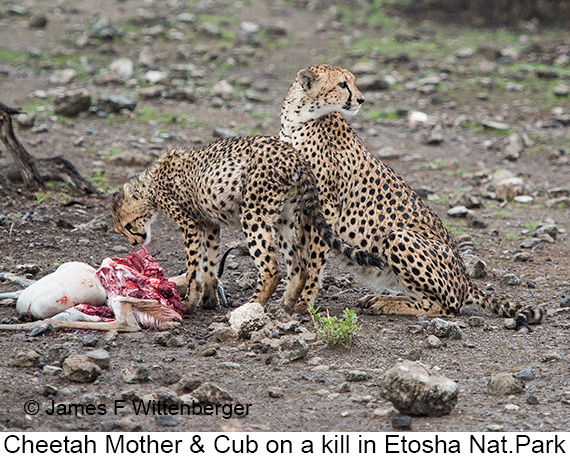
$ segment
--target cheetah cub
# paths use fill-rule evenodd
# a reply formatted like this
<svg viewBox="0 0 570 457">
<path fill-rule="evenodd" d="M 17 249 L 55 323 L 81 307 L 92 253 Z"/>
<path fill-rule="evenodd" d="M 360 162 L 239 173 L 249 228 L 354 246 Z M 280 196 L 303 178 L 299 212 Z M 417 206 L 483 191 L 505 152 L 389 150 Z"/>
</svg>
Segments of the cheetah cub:
<svg viewBox="0 0 570 457">
<path fill-rule="evenodd" d="M 300 70 L 282 106 L 280 138 L 293 146 L 310 163 L 315 174 L 323 212 L 327 221 L 346 243 L 354 247 L 380 256 L 388 266 L 382 270 L 360 269 L 356 272 L 379 291 L 398 291 L 404 295 L 374 295 L 364 302 L 374 313 L 447 315 L 455 315 L 465 304 L 476 303 L 503 316 L 517 317 L 517 327 L 527 327 L 528 323 L 540 323 L 545 315 L 545 309 L 528 307 L 499 296 L 486 293 L 470 279 L 451 235 L 440 219 L 401 177 L 371 154 L 340 113 L 355 114 L 365 100 L 356 85 L 354 76 L 346 69 L 325 65 Z M 314 300 L 319 288 L 319 274 L 324 264 L 328 247 L 323 243 L 313 243 L 314 237 L 310 235 L 303 247 L 307 252 L 306 257 L 312 259 L 306 284 L 297 304 L 297 308 L 307 308 Z"/>
<path fill-rule="evenodd" d="M 376 255 L 353 248 L 340 239 L 327 223 L 321 211 L 314 175 L 310 168 L 293 148 L 273 137 L 258 137 L 219 140 L 202 149 L 177 148 L 167 153 L 142 173 L 125 184 L 113 200 L 113 217 L 115 230 L 124 235 L 132 246 L 150 241 L 150 227 L 154 215 L 160 210 L 175 221 L 183 230 L 187 269 L 185 306 L 188 310 L 198 305 L 202 308 L 211 309 L 218 305 L 216 267 L 220 242 L 220 226 L 240 223 L 248 242 L 249 250 L 258 271 L 258 284 L 251 300 L 265 305 L 275 290 L 282 277 L 276 262 L 276 244 L 287 262 L 288 284 L 282 300 L 284 306 L 294 306 L 303 288 L 308 274 L 308 260 L 301 255 L 300 243 L 307 243 L 308 230 L 315 230 L 327 245 L 359 265 L 381 268 L 385 265 Z"/>
</svg>

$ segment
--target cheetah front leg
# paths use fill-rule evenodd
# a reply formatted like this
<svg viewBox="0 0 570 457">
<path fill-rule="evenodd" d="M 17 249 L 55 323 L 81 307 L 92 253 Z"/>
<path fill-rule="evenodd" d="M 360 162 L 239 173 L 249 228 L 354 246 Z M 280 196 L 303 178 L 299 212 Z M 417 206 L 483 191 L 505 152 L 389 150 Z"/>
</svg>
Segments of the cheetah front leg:
<svg viewBox="0 0 570 457">
<path fill-rule="evenodd" d="M 202 289 L 199 276 L 202 231 L 193 220 L 186 219 L 183 224 L 178 224 L 183 228 L 185 252 L 187 269 L 186 277 L 187 289 L 184 299 L 184 305 L 187 311 L 192 311 L 197 307 Z"/>
<path fill-rule="evenodd" d="M 216 265 L 219 253 L 220 239 L 220 227 L 213 224 L 204 224 L 202 232 L 202 291 L 200 299 L 200 307 L 204 309 L 214 309 L 218 304 L 218 296 L 217 294 L 218 280 L 216 276 Z"/>
</svg>

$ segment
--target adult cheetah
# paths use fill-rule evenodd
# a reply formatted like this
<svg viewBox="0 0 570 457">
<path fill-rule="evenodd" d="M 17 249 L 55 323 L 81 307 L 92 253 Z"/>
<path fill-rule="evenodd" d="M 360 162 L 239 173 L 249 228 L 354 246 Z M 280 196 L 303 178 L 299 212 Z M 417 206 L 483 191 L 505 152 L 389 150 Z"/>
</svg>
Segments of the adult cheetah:
<svg viewBox="0 0 570 457">
<path fill-rule="evenodd" d="M 363 96 L 356 86 L 354 76 L 347 70 L 327 65 L 320 65 L 299 71 L 282 107 L 280 138 L 294 146 L 311 165 L 316 177 L 324 215 L 330 225 L 350 245 L 380 256 L 389 267 L 381 270 L 359 269 L 358 273 L 378 291 L 401 291 L 404 295 L 374 295 L 365 299 L 365 303 L 373 313 L 403 314 L 454 315 L 466 304 L 476 303 L 502 316 L 516 317 L 517 328 L 542 321 L 545 315 L 545 309 L 528 307 L 513 303 L 503 297 L 486 293 L 469 278 L 452 236 L 438 217 L 400 176 L 370 153 L 340 113 L 355 114 L 364 102 Z M 319 273 L 322 269 L 328 249 L 323 242 L 315 244 L 304 243 L 311 259 L 310 275 L 296 306 L 298 311 L 304 311 L 315 300 L 319 287 Z"/>
<path fill-rule="evenodd" d="M 218 304 L 216 268 L 220 242 L 220 226 L 240 223 L 247 238 L 250 253 L 258 270 L 258 284 L 251 301 L 266 304 L 282 277 L 276 262 L 275 236 L 287 263 L 289 281 L 282 300 L 284 306 L 294 306 L 308 276 L 306 259 L 302 257 L 299 242 L 306 243 L 307 229 L 312 228 L 331 247 L 358 264 L 380 268 L 385 265 L 376 255 L 353 248 L 340 239 L 330 228 L 323 216 L 318 198 L 315 178 L 309 166 L 291 146 L 273 137 L 254 137 L 219 140 L 202 149 L 175 149 L 165 154 L 155 163 L 125 184 L 113 199 L 113 217 L 115 230 L 124 235 L 131 245 L 147 243 L 151 235 L 150 226 L 155 214 L 161 210 L 183 229 L 187 269 L 185 306 L 187 310 L 198 305 L 203 308 L 213 308 Z"/>
</svg>

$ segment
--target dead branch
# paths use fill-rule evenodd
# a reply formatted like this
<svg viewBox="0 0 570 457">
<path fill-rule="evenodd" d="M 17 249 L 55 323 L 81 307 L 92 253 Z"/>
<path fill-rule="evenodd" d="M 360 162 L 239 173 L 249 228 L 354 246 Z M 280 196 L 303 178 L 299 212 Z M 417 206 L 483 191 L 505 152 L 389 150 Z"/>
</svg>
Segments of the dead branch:
<svg viewBox="0 0 570 457">
<path fill-rule="evenodd" d="M 21 112 L 17 109 L 8 107 L 0 102 L 0 139 L 6 146 L 13 158 L 21 174 L 24 186 L 33 190 L 40 190 L 44 188 L 43 182 L 51 180 L 59 180 L 64 182 L 77 191 L 84 194 L 91 194 L 98 193 L 98 190 L 88 181 L 83 178 L 69 161 L 60 156 L 47 159 L 36 159 L 27 152 L 23 145 L 19 142 L 14 133 L 11 116 Z"/>
</svg>

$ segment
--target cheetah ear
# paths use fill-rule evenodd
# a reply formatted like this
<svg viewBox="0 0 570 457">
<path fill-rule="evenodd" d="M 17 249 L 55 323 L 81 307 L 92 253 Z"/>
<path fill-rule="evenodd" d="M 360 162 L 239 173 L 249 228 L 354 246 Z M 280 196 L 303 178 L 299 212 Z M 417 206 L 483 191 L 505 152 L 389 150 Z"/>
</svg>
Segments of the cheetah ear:
<svg viewBox="0 0 570 457">
<path fill-rule="evenodd" d="M 125 196 L 135 199 L 138 199 L 138 197 L 137 193 L 129 183 L 125 183 L 123 186 L 123 191 Z"/>
<path fill-rule="evenodd" d="M 298 79 L 305 92 L 309 92 L 314 85 L 318 77 L 316 73 L 309 69 L 305 69 L 298 72 Z"/>
</svg>

